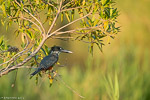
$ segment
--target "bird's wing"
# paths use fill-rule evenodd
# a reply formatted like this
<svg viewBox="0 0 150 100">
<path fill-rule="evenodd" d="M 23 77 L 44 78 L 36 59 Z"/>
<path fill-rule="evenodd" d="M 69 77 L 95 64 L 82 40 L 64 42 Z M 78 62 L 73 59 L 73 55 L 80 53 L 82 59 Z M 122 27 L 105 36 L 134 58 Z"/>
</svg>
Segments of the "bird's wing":
<svg viewBox="0 0 150 100">
<path fill-rule="evenodd" d="M 39 69 L 40 68 L 45 69 L 49 69 L 47 68 L 52 67 L 57 61 L 58 59 L 59 58 L 53 55 L 50 56 L 48 56 L 44 57 L 40 63 Z"/>
</svg>

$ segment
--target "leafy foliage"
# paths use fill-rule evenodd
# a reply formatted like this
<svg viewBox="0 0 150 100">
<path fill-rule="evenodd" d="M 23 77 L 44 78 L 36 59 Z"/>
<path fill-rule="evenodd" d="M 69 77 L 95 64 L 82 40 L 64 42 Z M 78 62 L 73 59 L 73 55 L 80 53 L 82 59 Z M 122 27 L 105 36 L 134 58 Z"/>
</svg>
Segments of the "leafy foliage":
<svg viewBox="0 0 150 100">
<path fill-rule="evenodd" d="M 15 55 L 16 58 L 11 61 L 15 62 L 15 59 L 18 59 L 21 63 L 22 65 L 27 62 L 29 61 L 28 65 L 35 66 L 33 65 L 38 65 L 37 61 L 38 62 L 46 55 L 48 55 L 50 49 L 47 46 L 44 42 L 49 38 L 59 38 L 58 35 L 62 38 L 66 38 L 75 37 L 72 39 L 82 41 L 90 44 L 90 52 L 93 53 L 93 49 L 94 45 L 97 45 L 102 52 L 102 47 L 105 43 L 103 41 L 104 37 L 108 37 L 108 43 L 110 43 L 110 38 L 114 38 L 117 33 L 118 33 L 120 27 L 116 27 L 116 20 L 119 14 L 117 8 L 112 7 L 115 4 L 113 0 L 2 0 L 0 3 L 0 7 L 3 14 L 2 15 L 3 19 L 1 19 L 1 23 L 6 25 L 7 30 L 10 25 L 14 24 L 18 26 L 15 32 L 17 36 L 21 36 L 22 43 L 20 43 L 21 47 L 22 47 L 21 50 L 18 55 Z M 62 23 L 63 22 L 65 18 L 69 22 L 65 25 L 55 30 L 51 30 L 59 23 L 56 23 L 57 18 L 60 17 Z M 63 31 L 61 30 L 76 22 L 80 20 L 80 26 L 75 28 L 72 30 Z M 45 27 L 48 23 L 49 27 L 48 31 L 46 31 Z M 63 37 L 62 34 L 68 34 L 65 36 L 70 36 L 68 37 Z M 30 59 L 34 57 L 36 58 L 34 59 Z M 28 61 L 27 59 L 23 58 L 28 58 Z M 44 47 L 42 47 L 43 45 L 44 44 Z M 7 67 L 8 68 L 11 66 Z"/>
</svg>

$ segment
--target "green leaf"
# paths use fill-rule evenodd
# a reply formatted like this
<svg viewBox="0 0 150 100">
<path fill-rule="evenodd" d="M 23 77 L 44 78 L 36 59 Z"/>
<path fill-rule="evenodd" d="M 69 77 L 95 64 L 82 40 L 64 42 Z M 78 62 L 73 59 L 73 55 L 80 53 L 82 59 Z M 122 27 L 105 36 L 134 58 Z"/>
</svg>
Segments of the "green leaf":
<svg viewBox="0 0 150 100">
<path fill-rule="evenodd" d="M 105 6 L 111 1 L 109 0 L 101 0 L 103 1 L 102 5 L 103 3 L 103 6 Z"/>
<path fill-rule="evenodd" d="M 47 45 L 45 44 L 44 43 L 46 54 L 47 56 L 49 54 L 49 50 Z"/>
<path fill-rule="evenodd" d="M 21 3 L 21 11 L 23 11 L 23 3 Z"/>
<path fill-rule="evenodd" d="M 5 2 L 0 6 L 1 7 L 4 17 L 8 16 L 7 15 L 6 13 Z"/>
<path fill-rule="evenodd" d="M 44 49 L 42 47 L 41 49 L 43 52 L 46 57 L 47 55 Z"/>
<path fill-rule="evenodd" d="M 82 5 L 84 6 L 86 2 L 86 0 L 83 0 Z"/>
<path fill-rule="evenodd" d="M 94 26 L 96 26 L 98 24 L 99 20 L 97 18 L 94 22 Z"/>
<path fill-rule="evenodd" d="M 115 100 L 119 100 L 119 87 L 117 74 L 115 71 Z"/>
<path fill-rule="evenodd" d="M 1 36 L 0 39 L 0 47 L 3 43 L 4 36 Z"/>
<path fill-rule="evenodd" d="M 82 8 L 80 8 L 79 7 L 78 12 L 80 16 L 81 17 L 85 16 L 84 15 Z M 83 21 L 84 21 L 84 19 L 80 19 Z"/>
<path fill-rule="evenodd" d="M 63 22 L 64 16 L 63 12 L 62 14 L 61 12 L 61 22 Z"/>
<path fill-rule="evenodd" d="M 24 48 L 25 47 L 25 43 L 22 42 L 21 47 Z"/>
<path fill-rule="evenodd" d="M 26 32 L 29 38 L 32 39 L 33 39 L 33 35 L 32 31 L 26 30 Z"/>
<path fill-rule="evenodd" d="M 21 38 L 23 43 L 25 43 L 25 35 L 23 33 Z"/>
<path fill-rule="evenodd" d="M 105 31 L 109 28 L 108 21 L 105 21 L 104 24 L 104 29 Z"/>
<path fill-rule="evenodd" d="M 103 6 L 105 4 L 105 0 L 101 0 Z"/>
<path fill-rule="evenodd" d="M 38 83 L 38 73 L 36 76 L 36 81 L 35 79 L 36 86 Z"/>
<path fill-rule="evenodd" d="M 72 10 L 71 13 L 71 20 L 75 19 L 74 18 L 75 10 Z"/>
<path fill-rule="evenodd" d="M 102 48 L 102 44 L 96 43 L 100 51 L 103 52 Z"/>
<path fill-rule="evenodd" d="M 69 13 L 67 12 L 65 12 L 66 17 L 68 21 L 69 22 L 70 22 Z"/>
<path fill-rule="evenodd" d="M 91 43 L 90 50 L 90 52 L 93 56 L 93 47 L 94 43 Z"/>
<path fill-rule="evenodd" d="M 50 87 L 51 87 L 53 82 L 53 78 L 51 78 L 49 79 Z"/>
<path fill-rule="evenodd" d="M 4 27 L 4 25 L 5 23 L 6 22 L 1 19 L 1 22 Z"/>
</svg>

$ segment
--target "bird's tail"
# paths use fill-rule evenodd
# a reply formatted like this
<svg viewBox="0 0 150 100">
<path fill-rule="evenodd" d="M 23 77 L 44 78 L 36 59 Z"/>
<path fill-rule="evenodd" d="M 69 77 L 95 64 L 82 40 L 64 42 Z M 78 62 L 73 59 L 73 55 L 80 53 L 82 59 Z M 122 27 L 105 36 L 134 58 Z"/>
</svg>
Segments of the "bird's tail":
<svg viewBox="0 0 150 100">
<path fill-rule="evenodd" d="M 36 74 L 42 70 L 38 69 L 36 71 L 31 74 L 30 73 L 30 78 L 31 78 Z"/>
</svg>

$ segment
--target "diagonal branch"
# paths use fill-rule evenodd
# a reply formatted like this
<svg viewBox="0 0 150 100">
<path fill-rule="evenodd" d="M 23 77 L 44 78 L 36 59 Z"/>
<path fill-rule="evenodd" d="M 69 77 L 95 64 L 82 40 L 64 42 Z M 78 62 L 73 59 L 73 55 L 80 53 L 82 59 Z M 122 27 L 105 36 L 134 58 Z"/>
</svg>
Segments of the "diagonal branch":
<svg viewBox="0 0 150 100">
<path fill-rule="evenodd" d="M 34 55 L 35 57 L 35 55 L 40 49 L 43 45 L 44 43 L 47 39 L 48 38 L 43 38 L 43 39 L 39 45 L 34 52 L 30 53 L 32 54 L 26 58 L 21 62 L 16 65 L 12 66 L 9 66 L 7 70 L 3 71 L 0 71 L 0 77 L 7 74 L 8 73 L 16 69 L 21 68 L 19 67 L 23 65 L 30 60 Z"/>
<path fill-rule="evenodd" d="M 41 27 L 39 27 L 39 25 L 38 25 L 33 21 L 27 18 L 25 18 L 25 17 L 21 16 L 22 19 L 26 20 L 32 23 L 40 30 L 40 32 L 42 33 Z M 43 34 L 42 35 L 43 35 Z"/>
<path fill-rule="evenodd" d="M 61 11 L 62 1 L 63 0 L 61 0 L 59 8 L 57 13 L 54 19 L 54 20 L 51 25 L 47 33 L 48 34 L 50 34 L 50 32 L 54 26 L 55 23 Z"/>
<path fill-rule="evenodd" d="M 58 8 L 56 7 L 52 4 L 50 3 L 46 3 L 49 5 L 55 8 L 56 9 Z"/>
<path fill-rule="evenodd" d="M 87 17 L 88 16 L 92 14 L 91 12 L 87 14 L 86 15 L 75 20 L 61 27 L 50 34 L 47 36 L 49 37 L 55 34 L 62 29 L 78 21 L 82 19 Z"/>
<path fill-rule="evenodd" d="M 44 3 L 49 5 L 55 8 L 56 9 L 58 8 L 56 7 L 52 4 L 48 2 L 47 2 L 44 0 L 42 0 Z M 48 0 L 48 1 L 49 1 L 50 0 Z"/>
<path fill-rule="evenodd" d="M 86 30 L 98 28 L 101 26 L 96 26 L 94 27 L 90 27 L 82 28 L 71 30 L 60 32 L 58 32 L 54 35 L 59 35 L 67 33 L 71 33 L 82 30 Z"/>
</svg>

